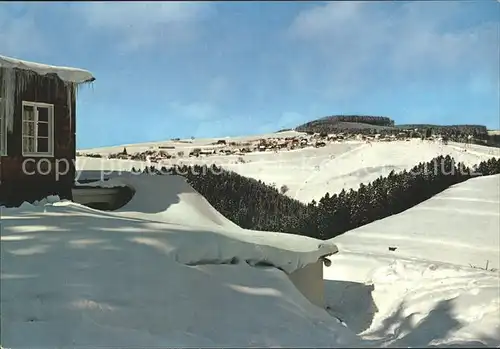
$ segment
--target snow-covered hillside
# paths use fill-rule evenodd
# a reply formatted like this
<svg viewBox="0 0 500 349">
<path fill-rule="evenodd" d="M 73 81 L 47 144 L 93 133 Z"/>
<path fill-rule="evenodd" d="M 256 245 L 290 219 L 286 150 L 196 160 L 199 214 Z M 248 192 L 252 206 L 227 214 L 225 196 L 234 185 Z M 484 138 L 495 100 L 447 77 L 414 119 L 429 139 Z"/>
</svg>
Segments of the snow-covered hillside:
<svg viewBox="0 0 500 349">
<path fill-rule="evenodd" d="M 313 199 L 317 200 L 324 196 L 326 192 L 337 193 L 344 189 L 357 189 L 360 183 L 366 184 L 381 176 L 387 176 L 392 170 L 399 171 L 411 168 L 420 162 L 426 162 L 440 155 L 450 155 L 458 162 L 473 165 L 493 157 L 500 157 L 500 149 L 475 145 L 467 145 L 451 142 L 446 145 L 436 142 L 416 140 L 411 141 L 373 142 L 369 144 L 359 141 L 348 141 L 330 144 L 321 148 L 312 147 L 290 151 L 268 152 L 256 152 L 247 154 L 243 157 L 244 163 L 238 160 L 242 156 L 232 155 L 217 155 L 199 158 L 186 156 L 161 162 L 167 166 L 174 164 L 216 164 L 244 176 L 261 180 L 268 184 L 274 184 L 279 188 L 285 184 L 289 189 L 286 194 L 306 203 Z M 145 163 L 139 161 L 77 157 L 77 169 L 108 170 L 129 170 L 133 167 L 144 167 Z M 182 151 L 186 153 L 195 148 L 211 147 L 219 139 L 197 139 L 184 143 L 170 141 L 130 145 L 126 145 L 127 151 L 131 153 L 138 152 L 161 146 L 175 146 L 175 152 Z M 301 135 L 301 133 L 291 131 L 269 135 L 225 139 L 229 141 L 246 141 L 277 137 L 285 138 Z M 107 154 L 123 151 L 124 146 L 85 150 L 92 153 Z"/>
<path fill-rule="evenodd" d="M 361 335 L 367 345 L 383 346 L 390 345 L 400 347 L 438 345 L 473 346 L 500 346 L 500 274 L 499 270 L 500 254 L 500 175 L 472 179 L 454 186 L 425 202 L 399 214 L 372 223 L 346 233 L 331 240 L 338 245 L 340 253 L 332 257 L 332 265 L 325 269 L 326 286 L 332 313 L 347 323 L 350 328 Z"/>
<path fill-rule="evenodd" d="M 388 247 L 398 247 L 391 255 L 404 258 L 414 258 L 466 266 L 488 267 L 500 269 L 500 175 L 491 176 L 474 178 L 454 186 L 424 202 L 408 210 L 350 231 L 333 239 L 345 251 L 379 254 L 384 254 L 388 251 Z"/>
</svg>

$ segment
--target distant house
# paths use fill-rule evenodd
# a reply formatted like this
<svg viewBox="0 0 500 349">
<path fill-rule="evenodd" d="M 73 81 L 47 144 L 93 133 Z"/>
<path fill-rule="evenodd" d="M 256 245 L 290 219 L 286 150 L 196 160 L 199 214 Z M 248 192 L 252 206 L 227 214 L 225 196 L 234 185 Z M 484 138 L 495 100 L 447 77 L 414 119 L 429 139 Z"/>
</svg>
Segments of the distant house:
<svg viewBox="0 0 500 349">
<path fill-rule="evenodd" d="M 75 176 L 75 161 L 76 153 L 75 126 L 76 92 L 79 85 L 94 81 L 92 74 L 85 70 L 63 67 L 58 67 L 24 61 L 0 55 L 0 204 L 16 206 L 25 201 L 34 201 L 50 195 L 58 195 L 62 198 L 72 199 L 71 190 Z"/>
</svg>

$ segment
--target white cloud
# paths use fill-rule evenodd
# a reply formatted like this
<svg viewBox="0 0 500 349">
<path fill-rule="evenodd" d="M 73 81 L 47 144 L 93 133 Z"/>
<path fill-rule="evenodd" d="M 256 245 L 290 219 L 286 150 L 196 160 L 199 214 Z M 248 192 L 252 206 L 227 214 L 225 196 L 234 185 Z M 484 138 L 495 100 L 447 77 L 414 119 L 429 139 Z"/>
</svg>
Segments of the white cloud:
<svg viewBox="0 0 500 349">
<path fill-rule="evenodd" d="M 329 96 L 335 96 L 340 99 L 354 95 L 380 85 L 381 79 L 411 82 L 417 82 L 431 79 L 466 80 L 475 75 L 488 76 L 493 80 L 498 81 L 499 70 L 498 41 L 498 22 L 487 22 L 458 28 L 461 16 L 467 16 L 466 10 L 459 3 L 447 2 L 440 3 L 416 2 L 403 3 L 347 2 L 332 2 L 302 11 L 295 19 L 288 29 L 289 38 L 301 45 L 306 45 L 309 55 L 319 54 L 320 60 L 325 73 L 316 80 L 325 81 L 324 93 Z M 297 83 L 306 84 L 305 79 L 296 80 L 301 76 L 311 76 L 311 71 L 304 73 L 294 72 L 292 77 Z M 377 79 L 370 79 L 374 74 Z M 302 65 L 302 69 L 310 69 Z"/>
<path fill-rule="evenodd" d="M 209 17 L 215 11 L 211 3 L 195 2 L 90 2 L 73 6 L 84 19 L 86 24 L 96 31 L 107 34 L 116 35 L 121 42 L 122 49 L 136 49 L 156 44 L 175 41 L 186 40 L 196 36 L 196 23 Z"/>
</svg>

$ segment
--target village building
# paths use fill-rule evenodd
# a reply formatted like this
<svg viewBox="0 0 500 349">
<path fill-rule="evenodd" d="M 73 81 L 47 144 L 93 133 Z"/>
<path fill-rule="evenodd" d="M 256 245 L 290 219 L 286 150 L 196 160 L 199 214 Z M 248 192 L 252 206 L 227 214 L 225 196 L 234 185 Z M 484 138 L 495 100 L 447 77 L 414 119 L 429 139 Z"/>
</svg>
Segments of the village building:
<svg viewBox="0 0 500 349">
<path fill-rule="evenodd" d="M 82 84 L 89 83 L 95 80 L 91 73 L 81 69 L 52 66 L 24 61 L 0 55 L 0 205 L 16 206 L 25 201 L 30 202 L 41 199 L 49 195 L 57 195 L 64 199 L 72 199 L 72 191 L 75 175 L 76 141 L 75 135 L 76 127 L 76 96 L 78 87 Z"/>
</svg>

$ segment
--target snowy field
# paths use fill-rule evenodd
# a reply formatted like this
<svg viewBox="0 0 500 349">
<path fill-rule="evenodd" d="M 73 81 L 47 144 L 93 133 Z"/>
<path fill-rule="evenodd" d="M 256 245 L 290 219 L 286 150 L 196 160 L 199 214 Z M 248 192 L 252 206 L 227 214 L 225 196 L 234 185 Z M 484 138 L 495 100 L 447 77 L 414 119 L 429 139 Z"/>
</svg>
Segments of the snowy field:
<svg viewBox="0 0 500 349">
<path fill-rule="evenodd" d="M 1 208 L 1 345 L 7 348 L 102 347 L 250 347 L 343 347 L 500 346 L 500 240 L 500 176 L 476 178 L 455 186 L 409 210 L 348 232 L 327 242 L 293 235 L 244 230 L 227 220 L 178 176 L 125 175 L 107 182 L 110 186 L 129 185 L 137 192 L 129 203 L 115 212 L 103 212 L 69 202 L 50 200 L 14 209 Z M 462 146 L 413 141 L 367 144 L 352 142 L 290 152 L 248 154 L 246 164 L 231 164 L 237 157 L 224 156 L 225 165 L 244 175 L 290 186 L 303 201 L 323 196 L 326 189 L 335 192 L 370 181 L 395 169 L 410 168 L 420 161 L 427 161 L 436 156 L 448 154 L 470 165 L 499 154 L 497 149 L 472 146 L 465 151 Z M 336 250 L 331 258 L 332 266 L 324 268 L 325 289 L 328 308 L 324 310 L 310 303 L 295 287 L 286 275 Z M 82 177 L 95 175 L 96 170 L 126 170 L 142 164 L 129 161 L 79 158 L 77 164 Z M 150 144 L 126 148 L 131 152 Z M 261 267 L 258 262 L 265 262 L 275 267 Z M 102 152 L 122 151 L 122 146 Z M 303 159 L 311 161 L 306 167 Z"/>
<path fill-rule="evenodd" d="M 289 189 L 287 195 L 306 203 L 313 199 L 317 200 L 324 196 L 326 192 L 337 193 L 343 189 L 358 188 L 360 183 L 366 184 L 381 176 L 386 176 L 393 170 L 397 172 L 411 168 L 420 162 L 425 162 L 440 155 L 450 155 L 458 162 L 473 165 L 493 157 L 500 157 L 500 149 L 475 145 L 467 145 L 451 142 L 447 145 L 436 142 L 418 140 L 409 141 L 381 142 L 368 143 L 353 141 L 329 144 L 322 148 L 308 148 L 278 152 L 258 152 L 246 154 L 243 158 L 246 163 L 239 163 L 237 155 L 218 155 L 206 157 L 187 157 L 167 160 L 163 163 L 167 166 L 174 164 L 215 164 L 244 176 L 257 179 L 269 184 L 275 184 L 278 189 L 285 184 Z M 193 148 L 204 148 L 220 138 L 188 140 L 194 143 L 182 143 L 170 141 L 84 150 L 88 152 L 106 154 L 121 152 L 125 146 L 129 154 L 145 151 L 153 147 L 173 145 L 176 151 L 166 150 L 175 153 L 183 150 L 187 155 Z M 145 167 L 143 162 L 127 160 L 111 160 L 95 158 L 79 157 L 77 161 L 77 169 L 100 170 L 129 170 L 133 167 Z M 292 137 L 302 134 L 294 131 L 250 137 L 232 138 L 228 140 L 246 141 L 272 137 Z"/>
</svg>

